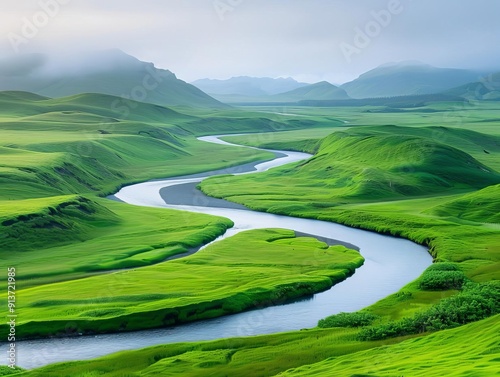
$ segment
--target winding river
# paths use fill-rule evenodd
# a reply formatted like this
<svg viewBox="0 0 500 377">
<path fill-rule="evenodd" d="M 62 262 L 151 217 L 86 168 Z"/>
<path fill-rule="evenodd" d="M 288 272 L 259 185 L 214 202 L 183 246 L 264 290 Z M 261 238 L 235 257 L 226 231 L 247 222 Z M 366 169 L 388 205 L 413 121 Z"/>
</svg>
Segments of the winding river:
<svg viewBox="0 0 500 377">
<path fill-rule="evenodd" d="M 338 242 L 356 246 L 365 258 L 365 262 L 354 275 L 328 290 L 289 304 L 259 309 L 237 314 L 167 328 L 132 332 L 70 338 L 23 341 L 17 342 L 18 365 L 25 368 L 34 368 L 61 361 L 90 359 L 115 352 L 162 344 L 274 333 L 315 327 L 318 320 L 332 314 L 359 310 L 397 291 L 416 278 L 433 262 L 426 248 L 406 240 L 348 227 L 330 222 L 296 218 L 252 211 L 225 201 L 207 197 L 194 188 L 196 183 L 209 176 L 220 174 L 246 174 L 265 170 L 288 163 L 309 158 L 308 154 L 295 152 L 273 151 L 276 156 L 274 160 L 256 164 L 248 164 L 206 173 L 155 181 L 150 181 L 125 187 L 115 194 L 115 198 L 134 205 L 170 208 L 222 216 L 231 219 L 236 225 L 219 238 L 229 237 L 240 231 L 261 228 L 285 228 L 312 235 L 333 243 Z M 208 142 L 227 144 L 218 135 L 199 139 Z"/>
</svg>

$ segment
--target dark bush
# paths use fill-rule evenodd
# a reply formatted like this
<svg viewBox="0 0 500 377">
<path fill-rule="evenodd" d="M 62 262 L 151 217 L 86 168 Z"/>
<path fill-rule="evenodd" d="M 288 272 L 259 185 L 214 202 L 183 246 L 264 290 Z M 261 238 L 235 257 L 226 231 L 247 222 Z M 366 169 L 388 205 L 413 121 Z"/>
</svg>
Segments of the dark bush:
<svg viewBox="0 0 500 377">
<path fill-rule="evenodd" d="M 419 288 L 425 290 L 440 290 L 457 289 L 461 289 L 466 279 L 465 275 L 461 271 L 439 270 L 426 270 L 421 277 L 419 284 Z"/>
<path fill-rule="evenodd" d="M 470 283 L 465 285 L 463 291 L 454 296 L 442 300 L 437 304 L 425 311 L 417 314 L 411 318 L 407 318 L 397 321 L 393 321 L 376 326 L 366 328 L 361 330 L 358 335 L 359 340 L 378 340 L 387 338 L 414 334 L 451 328 L 486 318 L 496 314 L 500 313 L 500 285 L 496 282 L 489 282 L 480 284 Z"/>
<path fill-rule="evenodd" d="M 343 312 L 338 314 L 330 316 L 318 322 L 318 327 L 322 328 L 341 327 L 360 327 L 369 325 L 379 317 L 373 314 L 364 312 L 360 312 L 348 313 Z"/>
<path fill-rule="evenodd" d="M 456 264 L 447 262 L 439 262 L 433 264 L 426 269 L 426 272 L 431 271 L 458 271 L 460 270 Z"/>
</svg>

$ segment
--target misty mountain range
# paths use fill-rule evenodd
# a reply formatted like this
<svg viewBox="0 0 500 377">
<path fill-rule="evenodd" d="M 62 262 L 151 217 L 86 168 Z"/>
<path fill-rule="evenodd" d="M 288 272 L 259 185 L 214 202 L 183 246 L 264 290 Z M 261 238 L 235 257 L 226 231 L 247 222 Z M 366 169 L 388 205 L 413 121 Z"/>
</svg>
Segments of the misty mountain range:
<svg viewBox="0 0 500 377">
<path fill-rule="evenodd" d="M 49 97 L 61 97 L 84 93 L 97 93 L 117 96 L 164 106 L 181 106 L 223 108 L 228 106 L 221 103 L 194 86 L 180 80 L 170 71 L 156 68 L 152 63 L 143 62 L 119 50 L 104 50 L 106 51 L 93 52 L 70 58 L 59 59 L 42 54 L 32 54 L 18 55 L 12 58 L 0 60 L 0 91 L 12 90 L 25 91 Z"/>
<path fill-rule="evenodd" d="M 49 97 L 60 97 L 84 93 L 100 93 L 165 106 L 183 106 L 213 108 L 225 108 L 226 104 L 273 103 L 296 103 L 302 101 L 336 101 L 356 99 L 423 95 L 437 93 L 470 99 L 500 100 L 500 74 L 461 69 L 439 68 L 417 62 L 409 62 L 385 64 L 363 74 L 353 81 L 337 86 L 324 81 L 313 84 L 298 82 L 291 78 L 258 78 L 243 76 L 222 80 L 202 79 L 189 84 L 177 78 L 171 71 L 157 68 L 154 64 L 141 61 L 119 50 L 106 50 L 57 59 L 43 54 L 22 54 L 0 60 L 0 91 L 26 91 Z"/>
</svg>

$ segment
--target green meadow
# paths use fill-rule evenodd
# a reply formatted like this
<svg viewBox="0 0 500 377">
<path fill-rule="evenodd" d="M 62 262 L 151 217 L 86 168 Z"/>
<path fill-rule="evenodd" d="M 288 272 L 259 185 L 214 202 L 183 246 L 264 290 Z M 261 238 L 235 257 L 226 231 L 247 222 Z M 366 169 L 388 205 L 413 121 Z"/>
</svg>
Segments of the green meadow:
<svg viewBox="0 0 500 377">
<path fill-rule="evenodd" d="M 253 176 L 227 176 L 210 178 L 200 185 L 204 193 L 243 204 L 253 209 L 275 213 L 326 220 L 406 238 L 429 247 L 435 261 L 454 262 L 469 280 L 483 282 L 500 279 L 500 230 L 498 223 L 500 184 L 500 139 L 497 132 L 490 132 L 492 124 L 499 114 L 498 105 L 490 103 L 465 114 L 459 127 L 429 126 L 426 118 L 429 110 L 430 117 L 443 120 L 454 108 L 440 111 L 432 106 L 407 114 L 398 113 L 399 125 L 384 124 L 397 115 L 382 113 L 379 126 L 372 125 L 378 114 L 350 114 L 342 108 L 347 124 L 323 139 L 323 130 L 312 130 L 310 138 L 298 131 L 285 132 L 278 142 L 275 134 L 269 142 L 264 135 L 247 137 L 246 142 L 271 148 L 278 147 L 307 151 L 315 155 L 307 161 L 276 169 Z M 389 297 L 369 308 L 372 312 L 392 320 L 409 316 L 457 292 L 452 290 L 422 290 L 416 281 L 403 289 L 400 293 Z M 244 137 L 229 137 L 225 140 L 241 142 Z"/>
<path fill-rule="evenodd" d="M 172 210 L 135 207 L 101 198 L 128 183 L 216 169 L 271 157 L 270 153 L 199 142 L 196 136 L 254 132 L 250 135 L 226 137 L 227 141 L 274 149 L 288 149 L 310 152 L 313 158 L 254 175 L 212 177 L 199 185 L 206 194 L 243 204 L 258 211 L 331 221 L 404 238 L 428 246 L 436 262 L 421 277 L 398 292 L 353 315 L 324 319 L 318 328 L 264 336 L 159 346 L 107 356 L 96 360 L 58 364 L 16 374 L 21 376 L 145 376 L 149 375 L 216 376 L 322 376 L 332 374 L 350 376 L 492 376 L 499 371 L 498 331 L 500 260 L 500 105 L 496 102 L 443 102 L 404 107 L 376 106 L 321 108 L 289 106 L 212 109 L 167 108 L 131 102 L 126 112 L 116 113 L 112 107 L 114 96 L 82 95 L 53 100 L 21 92 L 0 93 L 4 109 L 0 115 L 0 260 L 18 268 L 19 336 L 24 337 L 122 331 L 165 326 L 238 312 L 257 306 L 278 304 L 326 289 L 350 275 L 364 262 L 357 252 L 340 246 L 330 247 L 313 238 L 295 236 L 291 230 L 271 229 L 244 232 L 214 244 L 186 258 L 164 262 L 167 258 L 193 249 L 212 240 L 233 225 L 227 219 Z M 305 255 L 318 257 L 316 265 L 303 265 Z"/>
</svg>

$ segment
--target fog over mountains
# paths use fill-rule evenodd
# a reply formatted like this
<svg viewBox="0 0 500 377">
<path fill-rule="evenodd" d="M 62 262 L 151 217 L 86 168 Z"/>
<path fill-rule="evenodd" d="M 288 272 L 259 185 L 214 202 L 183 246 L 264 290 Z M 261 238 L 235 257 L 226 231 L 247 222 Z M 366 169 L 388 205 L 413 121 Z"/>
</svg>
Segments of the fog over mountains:
<svg viewBox="0 0 500 377">
<path fill-rule="evenodd" d="M 481 71 L 447 68 L 440 68 L 414 61 L 405 62 L 384 64 L 361 75 L 356 79 L 341 86 L 352 98 L 369 98 L 427 94 L 438 93 L 448 89 L 476 81 L 486 72 Z"/>
<path fill-rule="evenodd" d="M 498 82 L 500 75 L 493 72 L 448 68 L 438 68 L 415 61 L 384 64 L 361 75 L 356 79 L 338 86 L 325 81 L 311 84 L 297 81 L 292 78 L 279 78 L 238 76 L 225 80 L 202 79 L 189 84 L 177 78 L 173 72 L 155 67 L 154 63 L 144 62 L 116 49 L 75 54 L 68 56 L 51 56 L 39 53 L 21 54 L 0 60 L 0 91 L 25 91 L 49 97 L 60 97 L 84 93 L 101 93 L 164 106 L 180 106 L 222 108 L 230 104 L 273 103 L 296 103 L 302 101 L 331 101 L 444 93 L 457 97 L 495 100 L 499 98 Z"/>
<path fill-rule="evenodd" d="M 157 68 L 151 63 L 143 62 L 119 50 L 113 50 L 93 51 L 70 56 L 51 56 L 43 54 L 22 54 L 0 60 L 0 91 L 12 90 L 25 91 L 49 97 L 60 97 L 83 93 L 98 93 L 112 95 L 165 106 L 213 107 L 217 108 L 226 106 L 208 95 L 196 87 L 178 79 L 171 71 Z"/>
</svg>

